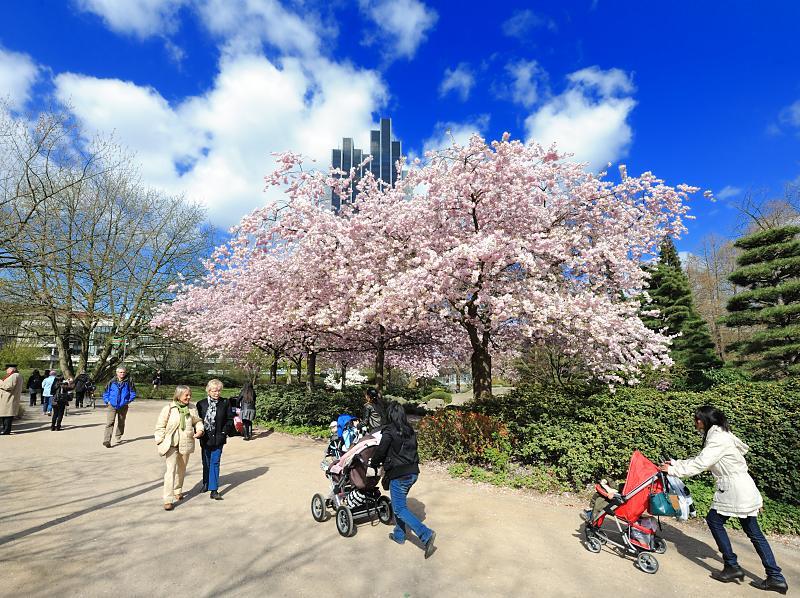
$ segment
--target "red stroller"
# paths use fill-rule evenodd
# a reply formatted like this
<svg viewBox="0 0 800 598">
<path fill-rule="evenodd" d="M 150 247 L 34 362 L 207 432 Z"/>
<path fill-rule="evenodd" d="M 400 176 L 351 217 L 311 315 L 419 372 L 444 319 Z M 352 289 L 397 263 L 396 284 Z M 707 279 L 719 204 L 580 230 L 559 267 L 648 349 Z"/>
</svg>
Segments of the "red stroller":
<svg viewBox="0 0 800 598">
<path fill-rule="evenodd" d="M 641 571 L 652 574 L 656 573 L 659 567 L 657 559 L 652 553 L 665 553 L 666 543 L 663 538 L 656 535 L 654 530 L 638 523 L 643 514 L 648 512 L 650 495 L 664 492 L 665 486 L 664 478 L 658 467 L 637 450 L 632 455 L 624 487 L 621 494 L 617 493 L 610 494 L 600 483 L 596 485 L 597 492 L 610 502 L 601 512 L 587 520 L 584 531 L 586 548 L 592 553 L 599 553 L 604 545 L 613 545 L 625 555 L 635 556 L 638 567 Z M 602 527 L 607 515 L 616 523 L 617 530 L 604 530 Z"/>
</svg>

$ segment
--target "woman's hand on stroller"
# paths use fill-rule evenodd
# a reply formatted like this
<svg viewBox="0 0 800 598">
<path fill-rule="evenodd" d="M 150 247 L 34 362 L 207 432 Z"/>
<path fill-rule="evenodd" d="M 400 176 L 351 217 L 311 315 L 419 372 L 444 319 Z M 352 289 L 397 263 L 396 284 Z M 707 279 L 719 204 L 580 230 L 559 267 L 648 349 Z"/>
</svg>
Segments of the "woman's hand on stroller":
<svg viewBox="0 0 800 598">
<path fill-rule="evenodd" d="M 669 468 L 671 464 L 671 462 L 669 461 L 665 461 L 659 466 L 659 470 L 664 473 L 669 473 Z"/>
</svg>

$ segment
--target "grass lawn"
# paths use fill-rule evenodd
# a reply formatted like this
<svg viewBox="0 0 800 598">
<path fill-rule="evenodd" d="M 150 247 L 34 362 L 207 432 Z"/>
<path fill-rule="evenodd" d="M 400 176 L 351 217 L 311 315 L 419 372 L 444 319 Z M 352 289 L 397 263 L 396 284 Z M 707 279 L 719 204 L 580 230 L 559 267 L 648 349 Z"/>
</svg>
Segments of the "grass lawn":
<svg viewBox="0 0 800 598">
<path fill-rule="evenodd" d="M 149 385 L 137 385 L 137 389 L 140 399 L 167 400 L 171 399 L 174 395 L 175 385 L 162 385 L 159 390 L 153 390 L 153 386 Z M 192 402 L 195 403 L 207 397 L 204 386 L 190 386 L 192 394 Z M 237 397 L 241 388 L 230 388 L 224 387 L 220 396 L 224 398 Z"/>
</svg>

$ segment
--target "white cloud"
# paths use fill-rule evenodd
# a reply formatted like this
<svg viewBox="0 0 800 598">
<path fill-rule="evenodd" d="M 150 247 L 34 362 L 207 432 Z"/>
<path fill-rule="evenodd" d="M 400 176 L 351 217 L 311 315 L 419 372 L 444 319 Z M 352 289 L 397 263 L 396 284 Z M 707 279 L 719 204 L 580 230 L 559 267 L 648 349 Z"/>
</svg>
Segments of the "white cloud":
<svg viewBox="0 0 800 598">
<path fill-rule="evenodd" d="M 204 94 L 188 98 L 172 106 L 156 90 L 113 79 L 101 79 L 73 74 L 61 74 L 56 79 L 57 97 L 63 101 L 71 101 L 77 116 L 90 130 L 115 131 L 117 141 L 133 149 L 142 165 L 142 181 L 173 193 L 182 193 L 207 205 L 211 222 L 221 226 L 231 226 L 244 214 L 278 196 L 274 189 L 265 199 L 263 177 L 275 165 L 270 153 L 291 149 L 317 159 L 323 169 L 330 163 L 330 150 L 345 136 L 367 139 L 372 124 L 372 113 L 380 109 L 386 98 L 385 87 L 376 73 L 321 59 L 283 58 L 272 63 L 260 54 L 226 55 L 222 59 L 213 87 Z"/>
<path fill-rule="evenodd" d="M 84 11 L 93 13 L 102 18 L 110 29 L 119 33 L 131 34 L 144 38 L 154 35 L 173 33 L 177 28 L 178 24 L 177 15 L 180 8 L 185 5 L 189 4 L 190 0 L 75 0 L 78 8 Z"/>
<path fill-rule="evenodd" d="M 779 117 L 780 123 L 793 127 L 800 128 L 800 100 L 798 100 L 781 110 Z"/>
<path fill-rule="evenodd" d="M 488 114 L 482 114 L 472 120 L 465 122 L 437 122 L 434 128 L 433 134 L 423 142 L 423 152 L 440 150 L 451 146 L 454 142 L 460 145 L 466 145 L 471 135 L 476 133 L 483 135 L 489 124 L 490 118 Z"/>
<path fill-rule="evenodd" d="M 538 15 L 531 10 L 527 9 L 515 11 L 510 18 L 503 23 L 502 28 L 504 34 L 509 37 L 517 38 L 522 40 L 528 37 L 531 32 L 537 29 L 545 28 L 551 31 L 557 31 L 557 26 L 555 21 L 549 18 Z"/>
<path fill-rule="evenodd" d="M 568 78 L 568 88 L 561 94 L 552 98 L 527 118 L 525 122 L 528 140 L 533 140 L 546 146 L 555 142 L 560 150 L 572 153 L 577 160 L 588 163 L 589 168 L 595 170 L 603 168 L 607 162 L 613 162 L 625 156 L 632 137 L 632 131 L 627 119 L 637 102 L 630 96 L 635 89 L 629 77 L 620 69 L 601 70 L 595 66 L 572 73 Z"/>
<path fill-rule="evenodd" d="M 737 196 L 741 194 L 743 190 L 740 188 L 728 185 L 719 191 L 716 195 L 716 199 L 724 200 L 732 198 Z"/>
<path fill-rule="evenodd" d="M 439 95 L 443 97 L 452 91 L 457 93 L 462 101 L 467 101 L 471 90 L 475 83 L 475 79 L 468 64 L 464 63 L 460 63 L 455 69 L 446 69 L 444 77 L 439 88 Z"/>
<path fill-rule="evenodd" d="M 527 108 L 531 108 L 540 98 L 540 86 L 545 87 L 547 80 L 547 74 L 535 60 L 527 61 L 522 60 L 506 64 L 505 69 L 511 79 L 511 85 L 503 91 L 502 95 Z"/>
<path fill-rule="evenodd" d="M 418 0 L 359 0 L 360 8 L 374 23 L 392 44 L 392 48 L 388 55 L 393 58 L 413 58 L 418 48 L 425 39 L 429 30 L 433 27 L 438 19 L 438 13 Z"/>
<path fill-rule="evenodd" d="M 10 107 L 14 109 L 22 109 L 30 97 L 31 88 L 38 78 L 40 69 L 29 55 L 5 50 L 0 47 L 0 99 L 8 100 Z"/>
</svg>

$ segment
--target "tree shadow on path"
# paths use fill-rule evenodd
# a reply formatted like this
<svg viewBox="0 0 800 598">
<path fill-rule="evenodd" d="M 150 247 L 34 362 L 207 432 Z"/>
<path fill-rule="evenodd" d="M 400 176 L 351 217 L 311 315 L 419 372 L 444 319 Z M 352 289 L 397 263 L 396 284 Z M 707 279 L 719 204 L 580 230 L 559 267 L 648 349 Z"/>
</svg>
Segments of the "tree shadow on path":
<svg viewBox="0 0 800 598">
<path fill-rule="evenodd" d="M 159 480 L 137 490 L 120 497 L 115 497 L 102 503 L 96 504 L 72 513 L 58 517 L 50 521 L 44 523 L 12 534 L 4 537 L 0 537 L 0 546 L 61 524 L 72 520 L 84 515 L 138 496 L 146 493 L 163 486 L 163 480 Z"/>
<path fill-rule="evenodd" d="M 242 484 L 255 479 L 265 474 L 270 468 L 266 466 L 253 468 L 248 470 L 238 471 L 232 473 L 224 476 L 221 480 L 224 484 L 227 484 L 225 488 L 219 492 L 223 496 L 228 494 L 233 489 Z"/>
</svg>

